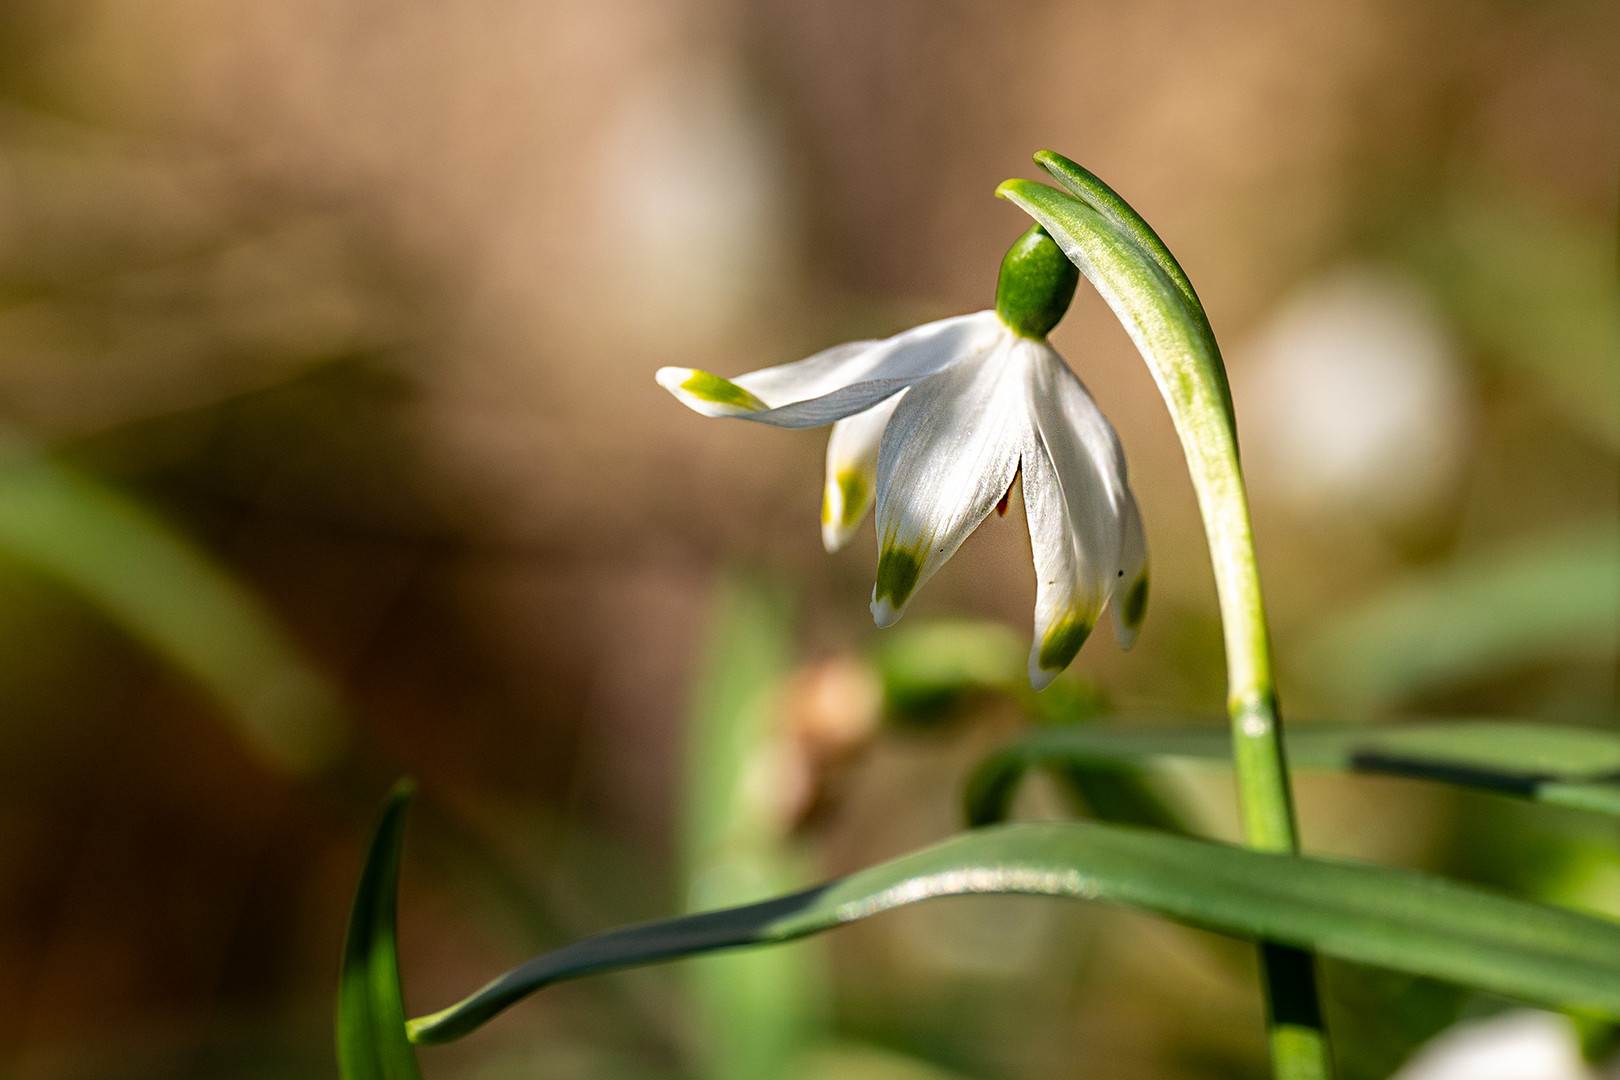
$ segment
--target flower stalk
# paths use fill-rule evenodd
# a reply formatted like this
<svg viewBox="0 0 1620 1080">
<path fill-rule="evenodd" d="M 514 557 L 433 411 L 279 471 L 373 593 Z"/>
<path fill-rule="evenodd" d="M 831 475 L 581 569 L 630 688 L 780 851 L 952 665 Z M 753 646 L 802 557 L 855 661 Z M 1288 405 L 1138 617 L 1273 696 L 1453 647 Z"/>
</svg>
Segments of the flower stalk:
<svg viewBox="0 0 1620 1080">
<path fill-rule="evenodd" d="M 1247 846 L 1263 851 L 1298 853 L 1299 843 L 1273 679 L 1271 653 L 1229 389 L 1219 351 L 1202 305 L 1183 271 L 1158 236 L 1126 202 L 1091 173 L 1060 155 L 1042 150 L 1035 159 L 1066 191 L 1024 180 L 1008 180 L 996 192 L 1024 209 L 1053 237 L 1117 315 L 1145 360 L 1170 410 L 1195 487 L 1211 556 L 1223 626 L 1234 761 Z M 1331 1076 L 1331 1061 L 1321 1018 L 1313 956 L 1298 949 L 1262 944 L 1262 967 L 1267 996 L 1273 1069 L 1278 1080 L 1318 1080 Z"/>
</svg>

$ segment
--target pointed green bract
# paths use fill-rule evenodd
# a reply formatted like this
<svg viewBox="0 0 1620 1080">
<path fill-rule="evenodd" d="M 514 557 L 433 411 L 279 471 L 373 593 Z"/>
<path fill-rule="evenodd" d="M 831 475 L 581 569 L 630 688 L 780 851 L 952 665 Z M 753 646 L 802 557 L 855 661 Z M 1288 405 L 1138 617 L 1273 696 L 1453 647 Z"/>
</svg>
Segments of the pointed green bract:
<svg viewBox="0 0 1620 1080">
<path fill-rule="evenodd" d="M 1217 358 L 1213 372 L 1227 416 L 1235 430 L 1235 418 L 1225 367 L 1218 361 L 1219 349 L 1202 304 L 1185 272 L 1159 236 L 1135 210 L 1106 183 L 1079 164 L 1054 151 L 1043 150 L 1034 155 L 1035 161 L 1066 189 L 1095 209 L 1135 242 L 1141 251 L 1148 255 L 1174 286 L 1205 337 L 1208 348 Z"/>
<path fill-rule="evenodd" d="M 336 1036 L 340 1073 L 343 1080 L 421 1080 L 413 1049 L 407 1038 L 398 961 L 396 926 L 398 881 L 406 813 L 415 786 L 410 781 L 400 781 L 389 798 L 368 851 L 345 939 L 336 1016 Z"/>
<path fill-rule="evenodd" d="M 1346 960 L 1446 980 L 1529 1002 L 1620 1015 L 1620 924 L 1420 874 L 1368 864 L 1265 853 L 1125 826 L 1079 822 L 1002 826 L 973 831 L 816 889 L 750 906 L 632 927 L 571 945 L 526 963 L 455 1006 L 410 1023 L 414 1042 L 438 1043 L 466 1035 L 520 999 L 550 984 L 581 975 L 731 947 L 787 941 L 930 898 L 971 894 L 1027 894 L 1118 903 L 1225 934 L 1314 950 Z"/>
</svg>

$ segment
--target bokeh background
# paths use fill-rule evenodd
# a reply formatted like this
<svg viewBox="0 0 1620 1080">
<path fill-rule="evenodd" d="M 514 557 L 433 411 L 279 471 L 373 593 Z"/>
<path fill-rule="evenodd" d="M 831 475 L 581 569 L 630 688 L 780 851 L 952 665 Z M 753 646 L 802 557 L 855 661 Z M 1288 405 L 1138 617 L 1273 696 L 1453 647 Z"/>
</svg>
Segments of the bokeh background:
<svg viewBox="0 0 1620 1080">
<path fill-rule="evenodd" d="M 335 1076 L 329 1027 L 341 933 L 371 815 L 396 775 L 420 781 L 402 897 L 405 982 L 417 1012 L 445 1004 L 534 951 L 604 927 L 846 872 L 960 828 L 958 787 L 977 755 L 1025 725 L 1110 714 L 1219 724 L 1223 671 L 1213 589 L 1191 490 L 1163 404 L 1120 328 L 1086 287 L 1054 339 L 1120 430 L 1150 537 L 1155 589 L 1141 642 L 1127 655 L 1099 632 L 1051 709 L 996 689 L 910 701 L 890 670 L 929 631 L 974 662 L 1024 649 L 1034 587 L 1021 512 L 990 520 L 918 599 L 905 629 L 878 634 L 865 611 L 876 554 L 870 535 L 829 558 L 817 533 L 823 436 L 701 421 L 652 383 L 665 363 L 734 373 L 990 304 L 999 256 L 1027 222 L 991 191 L 1051 146 L 1104 176 L 1156 225 L 1199 288 L 1230 363 L 1288 715 L 1358 721 L 1411 713 L 1616 723 L 1620 586 L 1620 310 L 1615 278 L 1620 141 L 1620 8 L 1603 0 L 1005 2 L 633 0 L 12 0 L 0 13 L 0 1073 L 15 1080 Z M 459 1045 L 422 1054 L 429 1077 L 947 1078 L 1263 1076 L 1264 1052 L 1252 961 L 1245 949 L 1118 911 L 1004 899 L 927 904 L 743 966 L 685 964 L 553 989 Z M 1306 846 L 1445 872 L 1596 910 L 1620 912 L 1620 837 L 1583 819 L 1405 782 L 1301 777 Z M 1354 1077 L 1383 1075 L 1450 1020 L 1496 1007 L 1434 985 L 1334 967 L 1332 1006 Z M 1231 788 L 1219 775 L 1164 779 L 1204 832 L 1231 835 Z M 707 874 L 732 840 L 746 881 Z M 1058 794 L 1035 787 L 1023 812 L 1060 813 Z M 715 764 L 736 717 L 749 751 Z M 771 692 L 727 687 L 740 670 Z"/>
</svg>

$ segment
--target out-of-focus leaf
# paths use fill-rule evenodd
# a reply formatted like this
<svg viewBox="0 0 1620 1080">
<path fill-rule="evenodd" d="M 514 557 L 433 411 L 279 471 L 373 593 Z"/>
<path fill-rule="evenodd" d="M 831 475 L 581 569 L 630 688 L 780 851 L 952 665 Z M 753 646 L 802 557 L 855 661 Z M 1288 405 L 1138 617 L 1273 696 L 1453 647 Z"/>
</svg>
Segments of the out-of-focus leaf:
<svg viewBox="0 0 1620 1080">
<path fill-rule="evenodd" d="M 961 1073 L 947 1070 L 935 1064 L 874 1046 L 847 1042 L 827 1044 L 808 1055 L 789 1080 L 965 1080 Z"/>
<path fill-rule="evenodd" d="M 1620 532 L 1610 523 L 1547 534 L 1503 551 L 1462 560 L 1393 586 L 1330 622 L 1307 647 L 1308 662 L 1326 688 L 1352 707 L 1369 707 L 1397 702 L 1413 694 L 1455 685 L 1513 665 L 1566 657 L 1611 657 L 1620 645 Z"/>
<path fill-rule="evenodd" d="M 1002 624 L 972 619 L 939 619 L 897 628 L 879 637 L 870 657 L 882 684 L 885 707 L 890 717 L 905 722 L 925 723 L 944 715 L 966 695 L 987 691 L 1008 695 L 1022 703 L 1034 719 L 1053 724 L 1071 723 L 1102 714 L 1107 705 L 1101 691 L 1071 671 L 1039 693 L 1030 690 L 1027 672 L 1027 641 Z"/>
<path fill-rule="evenodd" d="M 941 619 L 904 627 L 882 636 L 872 656 L 884 688 L 885 701 L 891 711 L 901 716 L 925 716 L 943 711 L 965 693 L 980 690 L 1014 690 L 1027 687 L 1027 643 L 1007 627 L 995 623 L 961 619 Z"/>
<path fill-rule="evenodd" d="M 1620 734 L 1606 730 L 1501 721 L 1447 721 L 1404 725 L 1356 726 L 1296 725 L 1284 734 L 1291 768 L 1407 776 L 1520 796 L 1548 803 L 1620 815 Z M 1118 767 L 1141 769 L 1170 760 L 1193 760 L 1230 768 L 1231 738 L 1224 728 L 1180 729 L 1077 727 L 1034 732 L 992 752 L 969 779 L 964 796 L 968 820 L 977 826 L 1003 820 L 1017 785 L 1029 770 Z"/>
<path fill-rule="evenodd" d="M 0 553 L 47 575 L 95 606 L 121 627 L 195 680 L 223 706 L 226 718 L 250 751 L 274 768 L 299 775 L 312 774 L 334 761 L 347 736 L 344 713 L 332 689 L 311 667 L 257 599 L 205 553 L 136 502 L 47 458 L 8 448 L 0 452 Z"/>
<path fill-rule="evenodd" d="M 1531 378 L 1532 385 L 1586 431 L 1611 448 L 1620 448 L 1620 292 L 1616 286 L 1612 231 L 1569 219 L 1522 201 L 1476 194 L 1459 199 L 1450 209 L 1439 233 L 1418 254 L 1463 327 L 1490 357 Z"/>
<path fill-rule="evenodd" d="M 792 655 L 786 600 L 760 579 L 738 575 L 724 579 L 717 593 L 689 729 L 683 800 L 687 910 L 702 910 L 756 901 L 804 884 L 809 876 L 790 844 L 791 810 L 784 798 L 784 786 L 794 782 L 790 743 L 782 721 L 781 689 Z M 808 944 L 781 950 L 705 958 L 693 964 L 691 985 L 704 1020 L 703 1055 L 709 1080 L 740 1080 L 783 1075 L 817 1031 L 818 1000 L 825 992 L 816 957 Z"/>
<path fill-rule="evenodd" d="M 381 817 L 365 861 L 345 939 L 336 1016 L 337 1053 L 342 1080 L 421 1080 L 414 1049 L 406 1037 L 405 1018 L 399 972 L 396 929 L 397 891 L 406 813 L 414 786 L 403 780 L 391 795 Z"/>
<path fill-rule="evenodd" d="M 1620 924 L 1429 876 L 1369 864 L 1266 853 L 1125 826 L 1077 822 L 999 826 L 973 831 L 818 888 L 754 905 L 619 930 L 556 950 L 516 968 L 457 1005 L 408 1024 L 414 1043 L 438 1043 L 461 1037 L 529 994 L 563 979 L 722 948 L 787 941 L 936 896 L 996 893 L 1067 897 L 1123 904 L 1198 927 L 1310 950 L 1356 962 L 1450 981 L 1526 1001 L 1620 1015 Z"/>
<path fill-rule="evenodd" d="M 1181 835 L 1190 835 L 1194 832 L 1182 812 L 1153 787 L 1138 768 L 1110 763 L 1092 762 L 1055 763 L 1050 769 L 1085 806 L 1091 817 L 1101 821 L 1145 826 Z M 995 821 L 1005 818 L 1007 809 L 1004 805 Z M 974 825 L 989 824 L 991 819 L 970 821 Z M 1014 788 L 1010 785 L 1004 790 L 1009 801 Z"/>
</svg>

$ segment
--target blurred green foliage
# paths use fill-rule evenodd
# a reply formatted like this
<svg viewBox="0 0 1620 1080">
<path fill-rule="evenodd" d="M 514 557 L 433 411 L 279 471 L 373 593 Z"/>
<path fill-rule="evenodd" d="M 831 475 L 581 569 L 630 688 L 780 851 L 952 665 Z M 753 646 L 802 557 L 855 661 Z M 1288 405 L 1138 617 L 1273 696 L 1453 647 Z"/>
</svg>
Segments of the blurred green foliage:
<svg viewBox="0 0 1620 1080">
<path fill-rule="evenodd" d="M 806 855 L 794 838 L 783 786 L 791 783 L 782 695 L 794 654 L 789 608 L 783 592 L 757 577 L 731 575 L 717 588 L 689 726 L 683 788 L 685 910 L 712 910 L 766 899 L 808 884 L 811 874 Z M 691 960 L 691 982 L 701 1026 L 701 1074 L 709 1080 L 735 1080 L 788 1075 L 799 1055 L 826 1030 L 827 991 L 823 957 L 812 943 Z"/>
<path fill-rule="evenodd" d="M 47 576 L 92 605 L 191 678 L 216 699 L 223 716 L 249 750 L 273 770 L 309 777 L 334 763 L 348 739 L 348 722 L 337 695 L 252 593 L 196 545 L 137 502 L 48 458 L 11 446 L 0 455 L 0 554 Z"/>
</svg>

